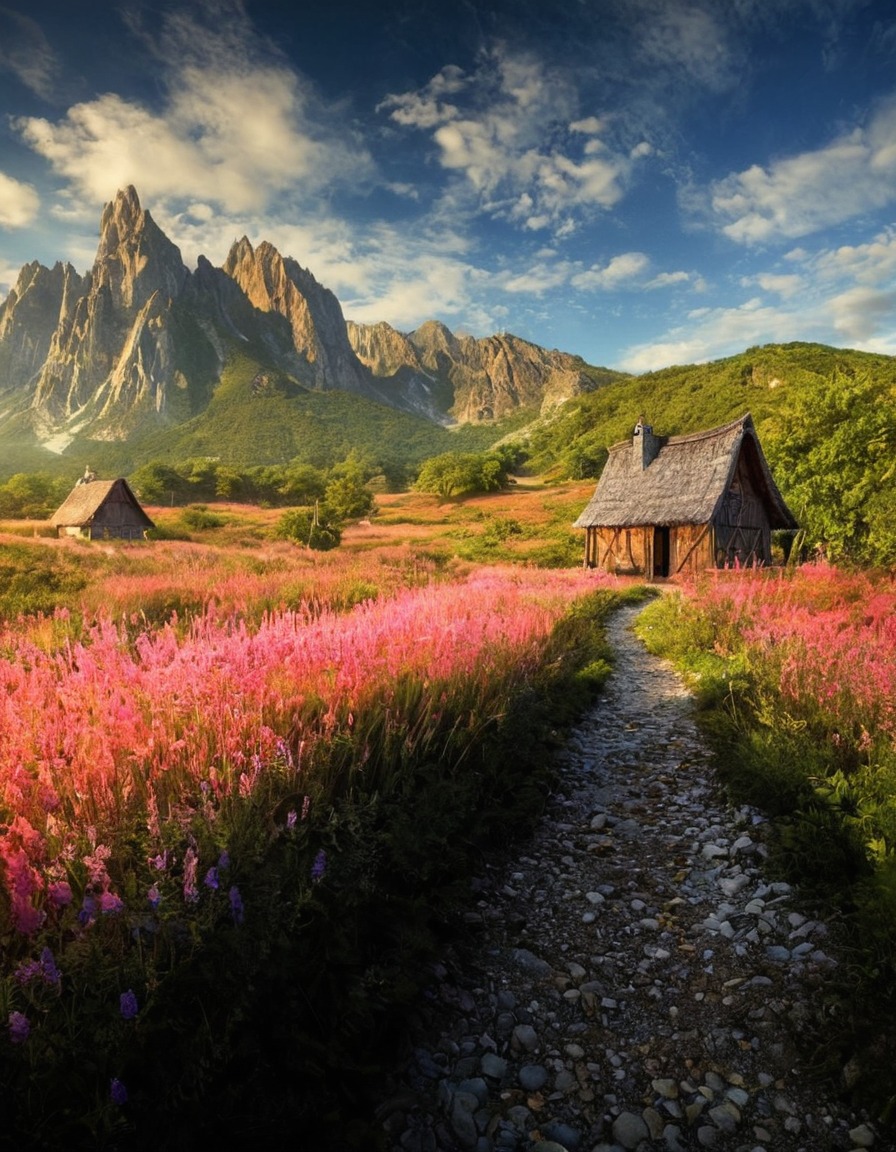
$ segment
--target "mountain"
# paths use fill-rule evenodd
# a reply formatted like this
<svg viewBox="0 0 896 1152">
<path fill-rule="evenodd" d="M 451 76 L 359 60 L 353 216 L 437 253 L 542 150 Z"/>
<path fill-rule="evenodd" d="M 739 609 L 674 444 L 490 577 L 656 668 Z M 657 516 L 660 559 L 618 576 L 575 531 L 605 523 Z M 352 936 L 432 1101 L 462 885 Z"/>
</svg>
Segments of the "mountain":
<svg viewBox="0 0 896 1152">
<path fill-rule="evenodd" d="M 405 336 L 383 323 L 371 326 L 348 323 L 348 338 L 358 357 L 380 381 L 392 381 L 404 407 L 438 418 L 441 411 L 460 423 L 481 423 L 504 419 L 522 409 L 544 413 L 574 396 L 592 391 L 601 382 L 581 359 L 562 352 L 549 351 L 514 336 L 502 334 L 482 339 L 454 335 L 441 322 L 429 321 Z M 622 378 L 622 374 L 603 369 L 605 380 Z"/>
<path fill-rule="evenodd" d="M 621 374 L 591 368 L 578 358 L 505 335 L 479 340 L 452 334 L 444 325 L 431 321 L 406 336 L 385 325 L 347 325 L 338 299 L 306 270 L 265 241 L 254 247 L 246 237 L 235 242 L 220 269 L 201 256 L 194 272 L 185 267 L 180 252 L 141 205 L 135 188 L 127 187 L 104 209 L 94 267 L 83 277 L 66 263 L 48 269 L 36 262 L 25 266 L 0 310 L 0 444 L 11 451 L 79 455 L 98 444 L 129 446 L 135 459 L 144 444 L 185 432 L 204 442 L 201 425 L 223 387 L 235 388 L 260 404 L 273 393 L 295 405 L 304 393 L 347 394 L 441 426 L 492 425 L 522 412 L 540 414 Z M 214 450 L 223 458 L 229 455 L 229 432 L 220 418 L 216 425 Z M 252 427 L 255 407 L 239 416 Z M 259 424 L 259 434 L 270 426 L 270 410 Z M 289 403 L 277 418 L 291 420 Z"/>
</svg>

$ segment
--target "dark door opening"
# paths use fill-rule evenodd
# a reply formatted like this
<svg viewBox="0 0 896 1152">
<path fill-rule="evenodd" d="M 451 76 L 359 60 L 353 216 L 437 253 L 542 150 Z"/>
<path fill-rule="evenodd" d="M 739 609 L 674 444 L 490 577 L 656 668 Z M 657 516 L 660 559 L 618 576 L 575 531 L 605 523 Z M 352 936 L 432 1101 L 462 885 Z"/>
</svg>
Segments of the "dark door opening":
<svg viewBox="0 0 896 1152">
<path fill-rule="evenodd" d="M 670 564 L 670 529 L 666 527 L 655 527 L 654 531 L 653 554 L 653 577 L 658 578 L 664 578 L 669 576 Z"/>
</svg>

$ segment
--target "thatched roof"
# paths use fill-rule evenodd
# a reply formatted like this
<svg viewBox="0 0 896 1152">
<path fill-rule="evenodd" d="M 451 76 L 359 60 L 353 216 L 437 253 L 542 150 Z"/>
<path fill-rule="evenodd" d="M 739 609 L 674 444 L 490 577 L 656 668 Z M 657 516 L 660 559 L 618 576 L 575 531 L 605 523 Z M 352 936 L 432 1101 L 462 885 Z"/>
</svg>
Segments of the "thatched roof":
<svg viewBox="0 0 896 1152">
<path fill-rule="evenodd" d="M 146 528 L 153 528 L 154 524 L 143 510 L 124 478 L 113 480 L 93 480 L 79 482 L 51 518 L 50 523 L 56 527 L 86 527 L 92 522 L 103 505 L 110 499 L 132 506 L 134 520 Z"/>
<path fill-rule="evenodd" d="M 740 455 L 743 451 L 753 484 L 764 500 L 772 528 L 797 528 L 796 522 L 776 487 L 758 439 L 750 413 L 725 426 L 694 434 L 664 438 L 651 437 L 657 454 L 645 466 L 642 462 L 645 448 L 638 436 L 610 447 L 609 457 L 590 502 L 576 521 L 574 527 L 632 527 L 642 525 L 701 524 L 711 522 L 735 473 Z"/>
</svg>

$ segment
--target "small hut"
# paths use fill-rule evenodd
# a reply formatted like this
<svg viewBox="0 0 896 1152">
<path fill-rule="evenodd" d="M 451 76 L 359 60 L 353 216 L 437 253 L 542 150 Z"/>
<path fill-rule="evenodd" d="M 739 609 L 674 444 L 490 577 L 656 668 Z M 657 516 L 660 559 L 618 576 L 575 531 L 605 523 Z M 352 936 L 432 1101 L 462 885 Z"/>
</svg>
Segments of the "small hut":
<svg viewBox="0 0 896 1152">
<path fill-rule="evenodd" d="M 148 529 L 152 529 L 154 524 L 144 511 L 126 481 L 121 478 L 113 480 L 98 480 L 88 469 L 60 507 L 52 517 L 50 523 L 56 528 L 58 536 L 73 536 L 91 539 L 142 539 Z"/>
<path fill-rule="evenodd" d="M 749 413 L 728 425 L 695 434 L 671 437 L 657 437 L 650 426 L 639 420 L 631 439 L 612 446 L 594 495 L 573 526 L 586 529 L 585 565 L 617 573 L 662 578 L 727 566 L 770 564 L 772 529 L 796 530 L 797 524 L 774 482 Z"/>
</svg>

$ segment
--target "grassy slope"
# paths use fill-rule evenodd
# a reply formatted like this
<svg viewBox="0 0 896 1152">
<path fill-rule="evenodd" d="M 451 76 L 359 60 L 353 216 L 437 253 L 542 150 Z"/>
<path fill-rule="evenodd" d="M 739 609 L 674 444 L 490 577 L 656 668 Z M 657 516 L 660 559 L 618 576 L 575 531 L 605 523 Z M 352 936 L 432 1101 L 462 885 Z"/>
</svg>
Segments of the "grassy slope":
<svg viewBox="0 0 896 1152">
<path fill-rule="evenodd" d="M 836 370 L 848 374 L 867 373 L 879 380 L 882 396 L 896 383 L 896 358 L 805 343 L 752 347 L 739 355 L 701 365 L 677 366 L 611 383 L 594 393 L 567 402 L 553 418 L 530 428 L 527 435 L 535 471 L 563 470 L 576 455 L 601 467 L 608 446 L 630 436 L 633 425 L 642 415 L 660 435 L 684 434 L 723 424 L 751 411 L 764 447 L 774 466 L 774 445 L 793 399 L 813 381 L 831 376 Z"/>
</svg>

